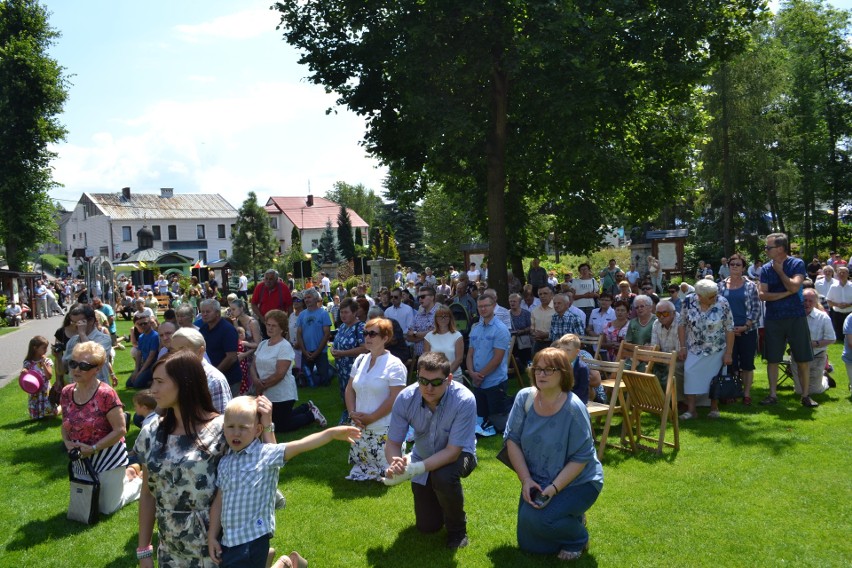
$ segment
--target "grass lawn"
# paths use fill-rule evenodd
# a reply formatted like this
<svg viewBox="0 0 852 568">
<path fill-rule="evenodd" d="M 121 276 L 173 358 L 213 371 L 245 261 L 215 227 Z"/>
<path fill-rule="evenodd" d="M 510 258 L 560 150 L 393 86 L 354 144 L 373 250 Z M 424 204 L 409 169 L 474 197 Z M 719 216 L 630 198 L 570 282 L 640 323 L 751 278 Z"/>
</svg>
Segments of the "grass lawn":
<svg viewBox="0 0 852 568">
<path fill-rule="evenodd" d="M 830 349 L 839 386 L 816 398 L 822 405 L 814 411 L 801 408 L 788 381 L 775 408 L 723 406 L 720 421 L 698 420 L 682 424 L 680 453 L 667 450 L 661 459 L 645 453 L 633 456 L 608 449 L 604 459 L 605 488 L 589 515 L 591 550 L 577 566 L 848 566 L 852 555 L 852 479 L 850 475 L 850 399 L 839 344 Z M 280 487 L 287 496 L 287 509 L 278 512 L 278 527 L 272 544 L 281 552 L 297 549 L 316 567 L 517 567 L 563 565 L 553 558 L 523 554 L 514 547 L 519 484 L 514 475 L 494 458 L 502 442 L 495 437 L 478 442 L 479 466 L 465 482 L 471 546 L 453 553 L 444 548 L 444 533 L 422 536 L 414 528 L 412 497 L 407 484 L 392 488 L 343 480 L 348 471 L 346 445 L 337 442 L 298 457 L 282 469 Z M 60 447 L 59 421 L 29 422 L 25 394 L 13 383 L 0 391 L 0 499 L 6 512 L 0 518 L 0 567 L 135 567 L 137 505 L 130 505 L 92 528 L 65 520 L 68 496 L 67 461 Z M 300 389 L 300 397 L 313 399 L 333 422 L 343 409 L 335 386 L 312 390 Z M 765 370 L 760 363 L 756 379 L 755 402 L 766 394 Z M 130 372 L 129 351 L 120 351 L 116 368 L 121 378 Z M 313 432 L 310 428 L 293 435 L 278 435 L 281 442 Z M 132 393 L 120 387 L 121 398 L 129 405 Z M 128 442 L 134 441 L 139 429 L 132 427 Z"/>
<path fill-rule="evenodd" d="M 0 336 L 5 335 L 11 333 L 20 329 L 20 327 L 7 326 L 5 327 L 0 327 Z"/>
</svg>

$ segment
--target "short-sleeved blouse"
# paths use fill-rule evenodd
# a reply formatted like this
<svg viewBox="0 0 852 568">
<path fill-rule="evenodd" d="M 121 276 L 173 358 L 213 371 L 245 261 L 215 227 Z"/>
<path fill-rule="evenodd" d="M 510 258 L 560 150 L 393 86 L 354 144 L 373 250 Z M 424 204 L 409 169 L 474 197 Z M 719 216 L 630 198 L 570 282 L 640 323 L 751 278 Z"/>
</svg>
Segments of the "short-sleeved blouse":
<svg viewBox="0 0 852 568">
<path fill-rule="evenodd" d="M 424 340 L 429 342 L 431 351 L 436 352 L 443 353 L 451 363 L 456 359 L 456 344 L 458 340 L 462 338 L 462 334 L 458 331 L 439 334 L 434 331 L 430 331 L 425 337 Z M 450 369 L 456 379 L 460 378 L 460 367 L 455 369 Z"/>
<path fill-rule="evenodd" d="M 733 331 L 733 318 L 729 303 L 725 298 L 717 295 L 714 305 L 705 311 L 701 311 L 697 295 L 691 294 L 684 300 L 679 325 L 686 327 L 686 346 L 688 351 L 696 355 L 709 355 L 726 350 L 726 332 Z"/>
<path fill-rule="evenodd" d="M 620 328 L 614 328 L 615 319 L 614 321 L 607 322 L 603 329 L 603 333 L 608 343 L 617 344 L 625 339 L 629 325 L 627 323 Z M 608 347 L 607 352 L 610 360 L 614 360 L 617 355 L 618 347 Z"/>
<path fill-rule="evenodd" d="M 385 353 L 379 356 L 372 368 L 369 368 L 371 353 L 358 356 L 353 366 L 351 381 L 356 394 L 356 412 L 372 413 L 387 399 L 391 387 L 406 386 L 407 370 L 401 360 L 389 353 Z M 390 422 L 390 413 L 367 426 L 369 430 L 378 430 L 387 429 Z"/>
<path fill-rule="evenodd" d="M 108 412 L 116 407 L 124 407 L 115 389 L 106 384 L 98 381 L 98 388 L 90 399 L 81 405 L 73 401 L 73 394 L 76 384 L 69 384 L 64 387 L 59 401 L 63 411 L 63 428 L 67 434 L 67 439 L 89 445 L 94 444 L 112 432 L 113 428 L 107 417 Z"/>
<path fill-rule="evenodd" d="M 354 325 L 349 325 L 343 322 L 338 329 L 334 339 L 333 346 L 335 350 L 344 351 L 357 348 L 364 343 L 364 322 L 357 321 Z M 348 380 L 350 376 L 355 357 L 341 357 L 335 358 L 338 371 L 338 375 L 342 381 Z"/>
<path fill-rule="evenodd" d="M 270 346 L 269 340 L 262 341 L 258 346 L 254 354 L 254 360 L 260 380 L 268 378 L 275 374 L 278 361 L 287 360 L 291 362 L 284 379 L 265 391 L 264 395 L 272 402 L 281 402 L 298 399 L 297 387 L 293 374 L 293 363 L 295 359 L 295 353 L 293 347 L 285 338 L 278 343 Z"/>
<path fill-rule="evenodd" d="M 164 557 L 169 559 L 168 566 L 213 566 L 207 551 L 207 529 L 210 509 L 216 489 L 216 475 L 218 464 L 227 447 L 223 433 L 223 416 L 217 416 L 203 427 L 198 435 L 200 444 L 187 435 L 168 435 L 164 445 L 157 440 L 157 434 L 163 419 L 155 420 L 143 427 L 134 447 L 140 461 L 148 470 L 148 486 L 155 500 L 160 546 L 158 561 L 163 566 Z"/>
</svg>

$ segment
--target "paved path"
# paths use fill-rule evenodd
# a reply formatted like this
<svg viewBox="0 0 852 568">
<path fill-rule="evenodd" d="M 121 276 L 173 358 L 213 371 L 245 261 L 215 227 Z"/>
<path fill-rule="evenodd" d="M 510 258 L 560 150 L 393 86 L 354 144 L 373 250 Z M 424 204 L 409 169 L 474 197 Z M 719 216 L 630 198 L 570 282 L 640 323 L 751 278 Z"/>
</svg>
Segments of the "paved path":
<svg viewBox="0 0 852 568">
<path fill-rule="evenodd" d="M 17 330 L 0 336 L 0 387 L 6 386 L 9 382 L 17 380 L 22 364 L 27 352 L 30 339 L 36 335 L 43 335 L 53 344 L 55 331 L 62 325 L 63 317 L 57 315 L 46 319 L 28 320 L 22 324 Z"/>
</svg>

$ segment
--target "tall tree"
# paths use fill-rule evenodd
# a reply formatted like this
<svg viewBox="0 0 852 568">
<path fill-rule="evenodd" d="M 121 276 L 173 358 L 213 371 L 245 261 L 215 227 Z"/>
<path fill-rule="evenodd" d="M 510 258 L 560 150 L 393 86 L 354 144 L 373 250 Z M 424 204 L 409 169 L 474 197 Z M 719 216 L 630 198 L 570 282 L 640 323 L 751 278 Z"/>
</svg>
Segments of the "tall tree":
<svg viewBox="0 0 852 568">
<path fill-rule="evenodd" d="M 325 193 L 325 198 L 349 209 L 356 212 L 368 225 L 372 226 L 376 219 L 381 213 L 383 203 L 381 198 L 371 190 L 366 188 L 363 184 L 351 185 L 342 181 L 334 182 L 333 188 Z"/>
<path fill-rule="evenodd" d="M 293 249 L 301 251 L 302 249 L 301 234 L 298 228 L 294 225 L 291 231 L 291 249 Z"/>
<path fill-rule="evenodd" d="M 274 257 L 278 247 L 275 237 L 271 228 L 269 215 L 263 207 L 257 202 L 257 195 L 253 192 L 249 192 L 248 196 L 239 209 L 232 237 L 234 261 L 238 267 L 252 273 L 256 282 L 258 278 L 258 271 L 264 271 L 272 267 Z"/>
<path fill-rule="evenodd" d="M 663 203 L 685 190 L 684 176 L 691 158 L 689 148 L 701 124 L 696 119 L 694 86 L 719 57 L 737 47 L 764 0 L 696 0 L 620 3 L 616 10 L 607 2 L 542 2 L 509 0 L 432 3 L 410 0 L 366 3 L 360 0 L 285 0 L 276 4 L 287 41 L 304 51 L 300 62 L 309 66 L 311 80 L 338 94 L 338 103 L 367 118 L 366 148 L 392 169 L 414 179 L 408 190 L 419 200 L 433 180 L 464 194 L 485 227 L 490 247 L 490 279 L 505 300 L 510 230 L 532 221 L 530 211 L 517 207 L 525 195 L 544 195 L 580 215 L 574 225 L 560 215 L 564 227 L 580 248 L 596 245 L 601 225 L 614 212 L 650 219 Z"/>
<path fill-rule="evenodd" d="M 0 218 L 0 239 L 5 247 L 7 262 L 13 270 L 23 269 L 27 255 L 41 243 L 50 239 L 56 226 L 49 190 L 58 185 L 53 179 L 50 162 L 56 155 L 48 149 L 48 145 L 64 139 L 66 131 L 58 119 L 67 97 L 67 81 L 58 62 L 48 56 L 48 50 L 60 35 L 49 24 L 47 10 L 35 0 L 1 0 L 0 5 L 0 200 L 3 204 L 3 212 Z"/>
<path fill-rule="evenodd" d="M 353 237 L 353 230 L 350 216 L 346 207 L 341 206 L 339 212 L 337 222 L 337 244 L 341 257 L 346 260 L 351 260 L 356 256 L 355 251 L 355 243 Z"/>
<path fill-rule="evenodd" d="M 335 240 L 334 232 L 330 220 L 327 220 L 325 228 L 322 233 L 318 244 L 316 261 L 321 264 L 332 263 L 337 263 L 338 259 L 338 249 Z"/>
</svg>

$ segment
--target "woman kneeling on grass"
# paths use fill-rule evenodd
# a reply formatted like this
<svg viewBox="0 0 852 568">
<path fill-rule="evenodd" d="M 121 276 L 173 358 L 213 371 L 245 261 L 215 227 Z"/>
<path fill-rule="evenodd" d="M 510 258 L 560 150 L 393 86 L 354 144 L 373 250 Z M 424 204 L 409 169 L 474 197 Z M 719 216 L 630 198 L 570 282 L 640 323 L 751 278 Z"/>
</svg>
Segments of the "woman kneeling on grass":
<svg viewBox="0 0 852 568">
<path fill-rule="evenodd" d="M 570 359 L 562 350 L 546 347 L 534 356 L 532 368 L 534 387 L 523 389 L 516 395 L 504 436 L 512 465 L 522 483 L 517 522 L 518 546 L 525 551 L 542 554 L 557 554 L 560 560 L 576 560 L 588 547 L 589 536 L 585 526 L 585 513 L 595 502 L 603 486 L 602 466 L 596 455 L 587 407 L 572 393 L 573 375 Z"/>
</svg>

